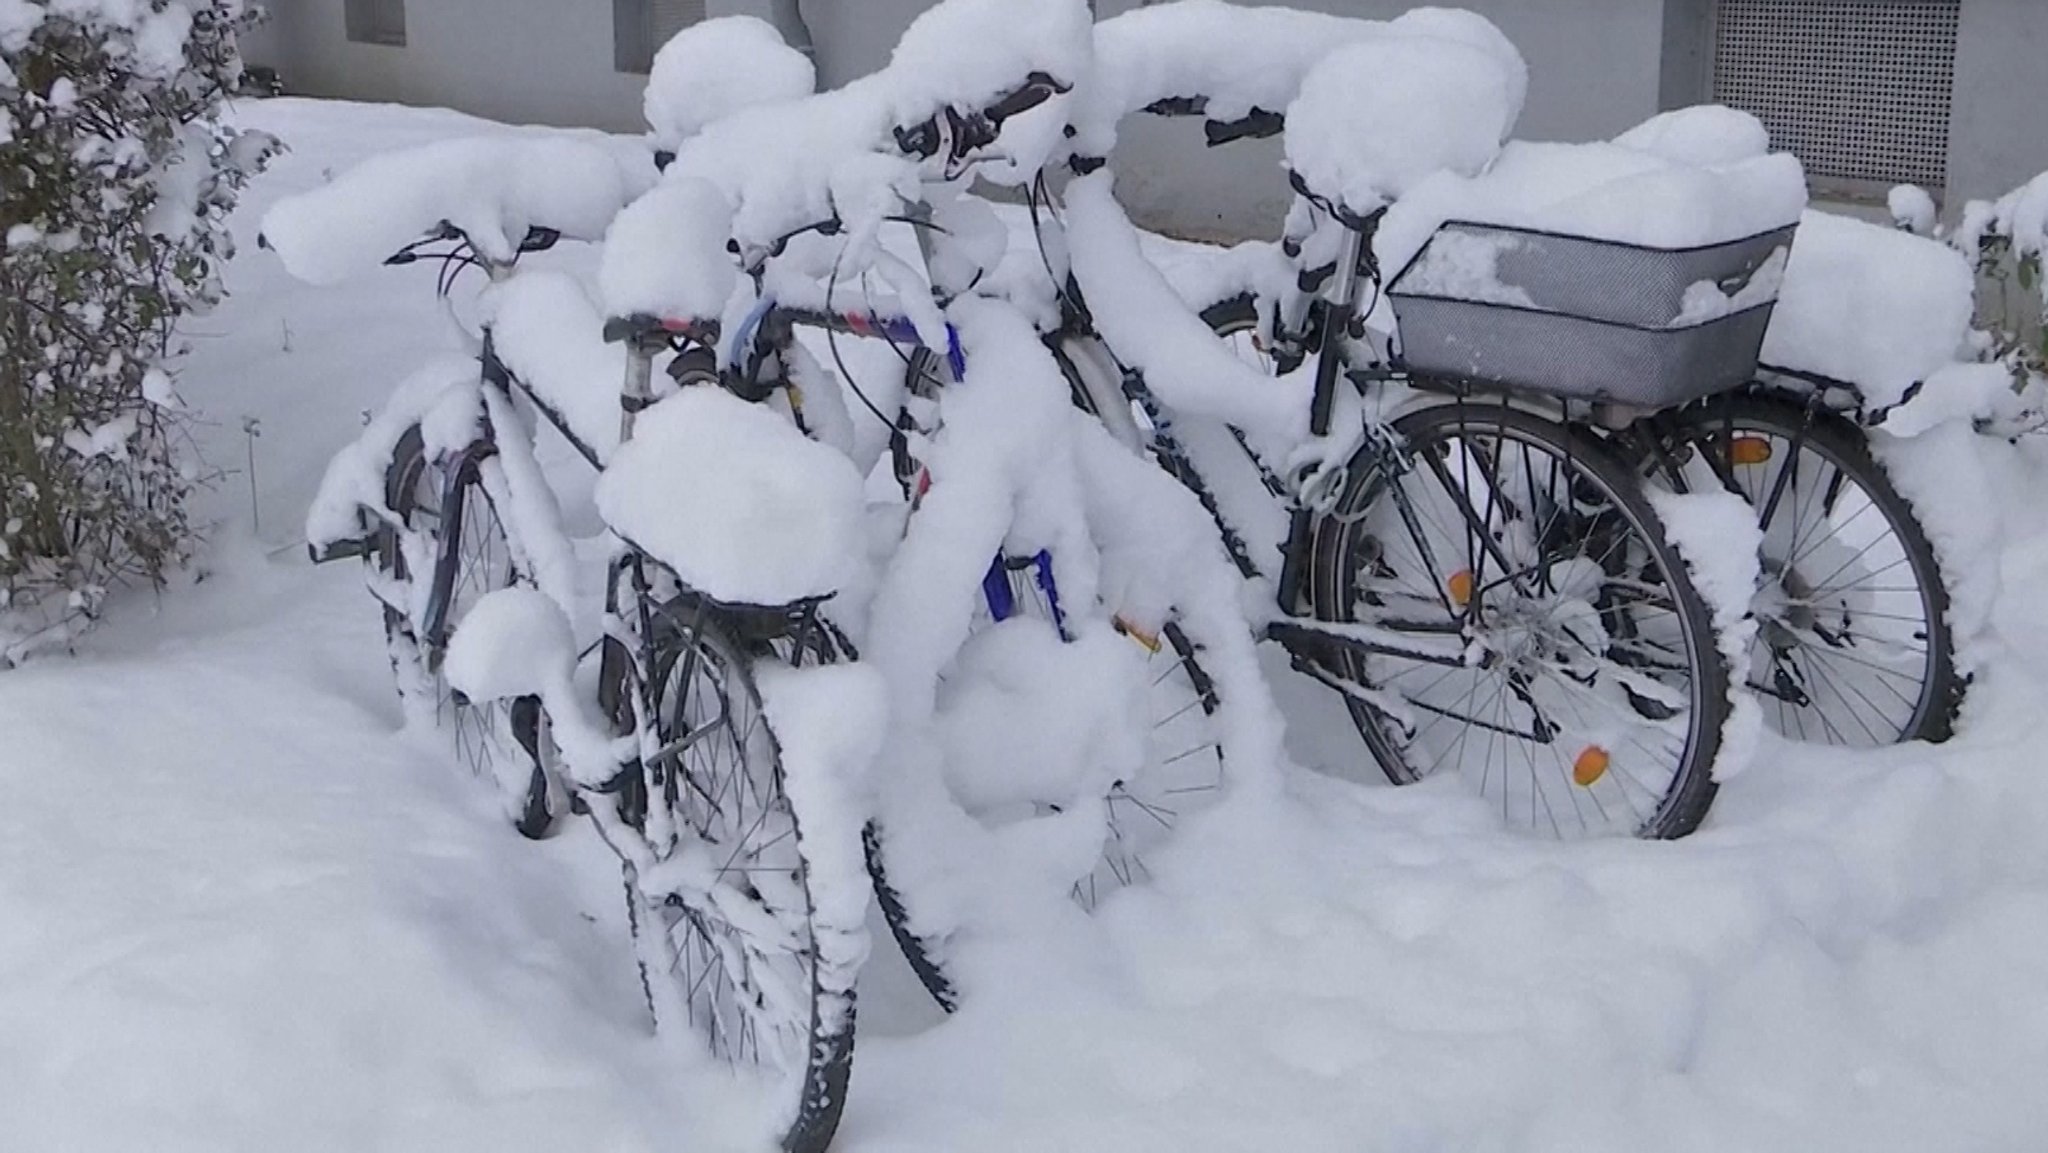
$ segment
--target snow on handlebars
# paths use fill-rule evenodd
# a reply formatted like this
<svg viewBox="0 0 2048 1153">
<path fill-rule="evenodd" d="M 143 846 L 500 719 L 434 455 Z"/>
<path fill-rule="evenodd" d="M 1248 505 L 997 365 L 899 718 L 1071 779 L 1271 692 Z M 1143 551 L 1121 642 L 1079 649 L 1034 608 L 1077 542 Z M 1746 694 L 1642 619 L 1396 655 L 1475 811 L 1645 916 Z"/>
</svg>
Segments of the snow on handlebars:
<svg viewBox="0 0 2048 1153">
<path fill-rule="evenodd" d="M 281 200 L 266 213 L 260 229 L 264 243 L 277 252 L 292 275 L 314 284 L 331 284 L 377 266 L 407 246 L 452 226 L 488 261 L 514 260 L 526 238 L 538 227 L 578 240 L 598 240 L 624 204 L 646 189 L 655 175 L 644 151 L 562 136 L 521 133 L 440 141 L 371 158 L 318 189 Z"/>
</svg>

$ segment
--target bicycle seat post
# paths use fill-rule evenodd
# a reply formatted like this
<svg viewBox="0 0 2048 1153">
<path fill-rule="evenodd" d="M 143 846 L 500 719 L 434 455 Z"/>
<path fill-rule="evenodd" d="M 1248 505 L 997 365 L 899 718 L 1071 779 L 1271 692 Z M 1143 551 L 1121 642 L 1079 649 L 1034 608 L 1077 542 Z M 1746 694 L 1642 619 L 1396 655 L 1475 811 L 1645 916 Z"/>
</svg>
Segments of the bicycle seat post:
<svg viewBox="0 0 2048 1153">
<path fill-rule="evenodd" d="M 652 369 L 655 353 L 651 343 L 641 338 L 628 341 L 627 365 L 621 395 L 620 428 L 620 445 L 631 442 L 636 415 L 652 403 Z"/>
</svg>

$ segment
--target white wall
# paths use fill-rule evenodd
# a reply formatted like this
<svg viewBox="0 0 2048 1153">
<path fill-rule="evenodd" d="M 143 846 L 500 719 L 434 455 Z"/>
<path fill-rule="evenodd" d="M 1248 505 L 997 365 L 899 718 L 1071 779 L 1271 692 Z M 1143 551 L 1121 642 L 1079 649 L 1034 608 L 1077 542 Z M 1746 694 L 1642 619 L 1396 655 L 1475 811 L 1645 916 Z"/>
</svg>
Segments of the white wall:
<svg viewBox="0 0 2048 1153">
<path fill-rule="evenodd" d="M 280 0 L 276 19 L 247 42 L 250 59 L 278 67 L 294 90 L 315 94 L 445 105 L 504 120 L 637 129 L 643 77 L 614 71 L 612 0 L 409 0 L 406 48 L 349 43 L 343 31 L 343 0 Z M 1703 98 L 1711 46 L 1712 0 L 1438 0 L 1465 4 L 1492 17 L 1519 46 L 1532 67 L 1531 97 L 1517 135 L 1541 139 L 1590 139 L 1612 134 L 1659 110 Z M 2048 0 L 1963 0 L 1948 186 L 1948 202 L 1998 194 L 2048 167 Z M 1214 239 L 1272 234 L 1289 200 L 1277 142 L 1246 142 L 1212 152 L 1202 147 L 1199 123 L 1138 117 L 1127 127 L 1116 163 L 1122 196 L 1141 222 L 1185 235 Z M 884 65 L 899 35 L 931 0 L 710 0 L 712 13 L 751 12 L 796 32 L 798 12 L 816 43 L 821 83 L 832 87 Z M 1413 0 L 1284 0 L 1292 5 L 1375 19 L 1410 8 Z M 1136 7 L 1140 0 L 1096 0 L 1105 17 Z"/>
<path fill-rule="evenodd" d="M 2048 169 L 2048 0 L 1964 0 L 1959 28 L 1948 169 L 1948 206 L 1953 213 L 1966 199 L 1995 197 Z"/>
<path fill-rule="evenodd" d="M 1531 69 L 1531 95 L 1516 135 L 1527 138 L 1581 140 L 1608 137 L 1659 110 L 1664 0 L 1439 0 L 1476 10 L 1494 20 L 1525 55 Z M 1115 162 L 1121 197 L 1143 224 L 1193 238 L 1220 239 L 1275 235 L 1290 198 L 1277 141 L 1244 142 L 1211 152 L 1204 148 L 1199 123 L 1136 117 L 1125 128 Z M 1388 18 L 1416 5 L 1414 0 L 1287 0 L 1288 6 L 1368 18 Z M 1137 7 L 1135 0 L 1099 0 L 1103 16 Z"/>
<path fill-rule="evenodd" d="M 274 28 L 261 35 L 252 58 L 279 68 L 293 92 L 447 106 L 508 122 L 595 126 L 617 130 L 637 129 L 644 78 L 614 70 L 612 0 L 411 0 L 407 5 L 407 44 L 402 47 L 352 43 L 345 36 L 343 0 L 291 0 L 279 5 Z"/>
</svg>

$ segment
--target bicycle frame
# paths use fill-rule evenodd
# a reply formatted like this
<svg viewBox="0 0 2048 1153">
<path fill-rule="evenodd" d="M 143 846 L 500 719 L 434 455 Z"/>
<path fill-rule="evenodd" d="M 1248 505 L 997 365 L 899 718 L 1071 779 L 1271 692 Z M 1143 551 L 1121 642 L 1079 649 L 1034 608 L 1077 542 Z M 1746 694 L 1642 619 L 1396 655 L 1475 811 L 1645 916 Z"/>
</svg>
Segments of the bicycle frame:
<svg viewBox="0 0 2048 1153">
<path fill-rule="evenodd" d="M 1291 511 L 1274 593 L 1281 618 L 1266 625 L 1265 636 L 1289 648 L 1303 672 L 1344 693 L 1370 692 L 1327 668 L 1316 655 L 1346 649 L 1449 667 L 1471 665 L 1462 623 L 1386 620 L 1363 627 L 1319 621 L 1303 615 L 1319 511 L 1297 501 Z M 1083 342 L 1098 348 L 1121 375 L 1115 385 L 1089 378 L 1081 357 L 1065 357 L 1098 414 L 1111 411 L 1116 404 L 1134 406 L 1150 423 L 1147 448 L 1176 480 L 1195 494 L 1209 514 L 1234 562 L 1248 580 L 1263 576 L 1184 448 L 1173 435 L 1162 405 L 1146 384 L 1142 373 L 1120 363 L 1096 332 L 1079 285 L 1071 279 L 1062 298 L 1063 323 L 1050 343 Z M 1370 239 L 1378 219 L 1369 218 L 1347 232 L 1334 274 L 1309 305 L 1310 356 L 1315 358 L 1308 431 L 1319 439 L 1331 433 L 1339 388 L 1350 382 L 1365 387 L 1406 378 L 1396 372 L 1350 370 L 1345 345 L 1352 327 L 1342 320 L 1355 310 L 1361 286 L 1379 277 Z M 1374 455 L 1374 466 L 1397 476 L 1410 466 L 1404 452 L 1384 438 L 1367 438 L 1361 447 Z M 1241 439 L 1239 443 L 1266 480 L 1269 491 L 1279 500 L 1287 490 Z M 1419 534 L 1419 522 L 1404 492 L 1396 485 L 1391 494 L 1403 521 Z"/>
</svg>

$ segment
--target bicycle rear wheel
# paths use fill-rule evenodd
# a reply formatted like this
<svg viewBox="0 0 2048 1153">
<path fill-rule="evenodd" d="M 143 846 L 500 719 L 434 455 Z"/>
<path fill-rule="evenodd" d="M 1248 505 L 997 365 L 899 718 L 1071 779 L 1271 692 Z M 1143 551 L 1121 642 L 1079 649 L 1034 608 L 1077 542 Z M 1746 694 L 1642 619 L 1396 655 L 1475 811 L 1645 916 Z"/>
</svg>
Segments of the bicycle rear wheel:
<svg viewBox="0 0 2048 1153">
<path fill-rule="evenodd" d="M 1310 575 L 1312 609 L 1319 619 L 1463 641 L 1484 655 L 1477 664 L 1413 659 L 1344 645 L 1331 660 L 1359 732 L 1392 782 L 1405 785 L 1447 771 L 1467 779 L 1513 828 L 1564 838 L 1625 834 L 1655 838 L 1681 837 L 1700 824 L 1715 792 L 1712 768 L 1730 712 L 1729 677 L 1705 606 L 1632 474 L 1589 436 L 1507 405 L 1460 403 L 1426 408 L 1397 420 L 1398 452 L 1370 446 L 1353 460 L 1346 488 L 1314 536 Z"/>
<path fill-rule="evenodd" d="M 1788 738 L 1851 747 L 1876 747 L 1914 738 L 1939 742 L 1951 736 L 1962 695 L 1947 616 L 1948 598 L 1935 554 L 1913 512 L 1869 450 L 1859 429 L 1830 413 L 1770 395 L 1737 395 L 1714 399 L 1677 415 L 1671 427 L 1680 450 L 1672 466 L 1681 484 L 1696 488 L 1726 484 L 1750 501 L 1762 527 L 1764 583 L 1752 607 L 1760 625 L 1745 674 L 1769 724 Z"/>
</svg>

